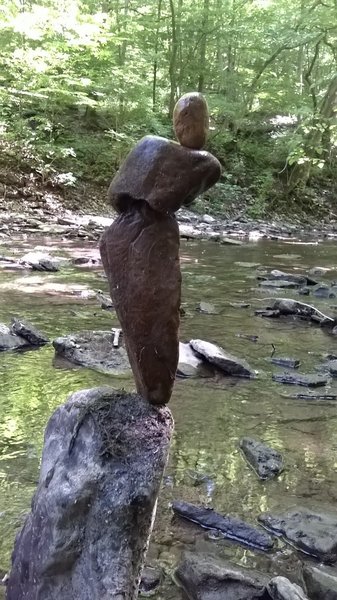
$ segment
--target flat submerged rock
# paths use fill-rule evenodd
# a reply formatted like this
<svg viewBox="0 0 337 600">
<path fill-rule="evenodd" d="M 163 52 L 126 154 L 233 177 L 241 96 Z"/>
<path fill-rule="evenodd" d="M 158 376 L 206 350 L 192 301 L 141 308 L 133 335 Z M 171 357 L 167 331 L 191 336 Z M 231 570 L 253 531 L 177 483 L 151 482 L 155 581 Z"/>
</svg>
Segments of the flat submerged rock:
<svg viewBox="0 0 337 600">
<path fill-rule="evenodd" d="M 311 374 L 289 373 L 285 372 L 281 374 L 273 374 L 272 379 L 276 382 L 288 385 L 296 385 L 314 388 L 324 386 L 328 383 L 328 378 L 322 375 Z"/>
<path fill-rule="evenodd" d="M 240 447 L 247 461 L 260 479 L 265 480 L 275 477 L 281 473 L 284 467 L 283 459 L 281 454 L 278 451 L 259 441 L 248 437 L 240 439 Z"/>
<path fill-rule="evenodd" d="M 316 512 L 303 508 L 296 508 L 298 507 L 278 513 L 262 513 L 257 520 L 277 535 L 282 536 L 297 549 L 305 553 L 315 557 L 325 563 L 334 563 L 337 559 L 337 513 L 320 512 Z"/>
<path fill-rule="evenodd" d="M 126 350 L 123 346 L 116 348 L 113 345 L 114 334 L 110 331 L 82 331 L 62 337 L 56 338 L 53 342 L 56 354 L 75 364 L 105 373 L 117 375 L 123 375 L 130 371 L 130 366 Z"/>
<path fill-rule="evenodd" d="M 266 551 L 271 550 L 274 544 L 270 535 L 263 531 L 249 524 L 238 518 L 227 515 L 222 515 L 210 508 L 205 507 L 181 501 L 173 501 L 172 506 L 173 512 L 180 517 L 195 523 L 204 528 L 219 531 L 224 537 L 236 542 L 255 548 Z"/>
</svg>

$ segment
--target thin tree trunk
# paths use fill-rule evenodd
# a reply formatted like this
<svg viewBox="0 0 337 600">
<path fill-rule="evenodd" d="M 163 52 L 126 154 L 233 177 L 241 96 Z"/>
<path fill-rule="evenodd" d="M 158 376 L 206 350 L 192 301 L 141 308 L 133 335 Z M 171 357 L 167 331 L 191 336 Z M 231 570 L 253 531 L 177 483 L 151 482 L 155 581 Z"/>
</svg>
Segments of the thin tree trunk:
<svg viewBox="0 0 337 600">
<path fill-rule="evenodd" d="M 178 45 L 176 25 L 176 16 L 175 9 L 174 0 L 169 0 L 170 9 L 171 15 L 171 36 L 172 34 L 171 53 L 169 67 L 170 86 L 169 109 L 169 116 L 172 117 L 176 98 L 177 80 L 177 61 Z"/>
<path fill-rule="evenodd" d="M 157 80 L 158 61 L 159 39 L 160 26 L 161 16 L 162 4 L 162 0 L 158 0 L 157 10 L 156 33 L 155 41 L 153 70 L 153 74 L 152 97 L 152 108 L 155 112 L 156 104 Z"/>
<path fill-rule="evenodd" d="M 200 46 L 199 66 L 198 89 L 199 92 L 203 92 L 204 88 L 205 76 L 206 56 L 207 38 L 208 17 L 209 9 L 209 0 L 204 0 L 203 12 L 202 25 L 202 36 Z"/>
</svg>

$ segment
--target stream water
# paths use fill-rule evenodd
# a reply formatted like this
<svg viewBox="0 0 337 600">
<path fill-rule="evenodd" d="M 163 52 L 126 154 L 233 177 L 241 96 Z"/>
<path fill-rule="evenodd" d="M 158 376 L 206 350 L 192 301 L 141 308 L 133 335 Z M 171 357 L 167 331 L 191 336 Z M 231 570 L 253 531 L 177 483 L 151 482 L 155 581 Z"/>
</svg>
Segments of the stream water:
<svg viewBox="0 0 337 600">
<path fill-rule="evenodd" d="M 258 373 L 257 380 L 190 379 L 178 380 L 170 404 L 176 424 L 169 462 L 162 487 L 155 526 L 147 560 L 162 565 L 166 573 L 165 584 L 155 598 L 169 600 L 184 597 L 171 578 L 174 566 L 184 548 L 202 549 L 232 558 L 238 563 L 278 574 L 289 574 L 296 579 L 300 557 L 291 547 L 280 542 L 272 554 L 263 554 L 213 536 L 191 524 L 173 518 L 169 503 L 174 499 L 205 503 L 221 512 L 240 516 L 253 524 L 261 511 L 297 504 L 312 507 L 335 504 L 337 497 L 337 402 L 299 400 L 293 396 L 304 389 L 272 382 L 272 373 L 282 371 L 269 362 L 274 347 L 277 355 L 301 359 L 300 372 L 315 372 L 324 354 L 337 352 L 337 340 L 318 327 L 294 320 L 263 319 L 254 315 L 254 308 L 263 308 L 274 291 L 259 290 L 256 280 L 256 266 L 261 266 L 301 272 L 318 265 L 332 269 L 321 280 L 332 280 L 337 277 L 335 243 L 307 244 L 262 242 L 238 246 L 221 246 L 211 242 L 182 242 L 183 302 L 186 313 L 181 322 L 181 340 L 199 338 L 216 342 L 237 356 L 245 358 Z M 55 361 L 52 344 L 38 350 L 21 353 L 7 352 L 0 354 L 0 573 L 8 569 L 15 535 L 27 511 L 37 482 L 44 428 L 51 412 L 75 390 L 105 384 L 133 389 L 132 377 L 120 380 L 78 367 L 70 369 Z M 41 273 L 22 271 L 1 271 L 0 288 L 0 322 L 8 323 L 13 315 L 19 315 L 31 321 L 52 338 L 82 329 L 105 329 L 117 324 L 115 314 L 100 309 L 97 300 L 89 297 L 88 290 L 108 290 L 100 268 L 63 267 L 58 273 Z M 261 482 L 247 465 L 238 447 L 241 436 L 257 437 L 283 452 L 286 468 L 281 476 L 269 482 Z M 94 255 L 97 244 L 88 243 L 81 246 L 44 239 L 25 241 L 19 239 L 0 249 L 0 254 L 21 254 L 37 245 L 71 256 Z M 195 309 L 199 301 L 212 302 L 221 313 L 217 315 L 199 314 Z M 333 314 L 333 300 L 314 299 L 315 306 Z M 196 473 L 209 476 L 203 484 L 195 485 Z M 326 393 L 337 393 L 337 380 L 329 384 Z M 279 295 L 301 299 L 295 289 Z M 248 301 L 250 308 L 237 308 L 229 304 Z M 255 343 L 241 334 L 259 336 Z"/>
</svg>

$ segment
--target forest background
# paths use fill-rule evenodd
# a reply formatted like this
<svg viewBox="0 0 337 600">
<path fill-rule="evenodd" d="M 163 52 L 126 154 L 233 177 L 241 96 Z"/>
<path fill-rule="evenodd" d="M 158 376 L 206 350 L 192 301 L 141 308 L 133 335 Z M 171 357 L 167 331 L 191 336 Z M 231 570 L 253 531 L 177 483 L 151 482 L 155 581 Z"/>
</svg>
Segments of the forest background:
<svg viewBox="0 0 337 600">
<path fill-rule="evenodd" d="M 224 167 L 220 183 L 199 202 L 199 209 L 222 213 L 245 200 L 247 213 L 254 217 L 262 217 L 273 212 L 322 214 L 336 203 L 337 125 L 337 0 L 147 0 L 106 0 L 46 0 L 33 3 L 28 0 L 0 0 L 0 181 L 4 187 L 14 172 L 44 189 L 60 190 L 69 199 L 79 192 L 105 196 L 107 184 L 132 146 L 145 134 L 173 137 L 171 118 L 175 102 L 182 93 L 197 90 L 206 94 L 211 114 L 211 130 L 207 149 L 216 155 Z"/>
</svg>

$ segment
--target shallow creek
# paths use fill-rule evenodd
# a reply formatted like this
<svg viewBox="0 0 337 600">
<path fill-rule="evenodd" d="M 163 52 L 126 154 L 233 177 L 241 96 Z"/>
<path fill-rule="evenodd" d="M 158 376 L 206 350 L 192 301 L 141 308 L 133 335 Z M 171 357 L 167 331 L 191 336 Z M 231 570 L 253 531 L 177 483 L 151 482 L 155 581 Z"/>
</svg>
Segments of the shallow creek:
<svg viewBox="0 0 337 600">
<path fill-rule="evenodd" d="M 178 379 L 170 405 L 176 424 L 169 462 L 160 495 L 157 516 L 147 561 L 163 566 L 166 574 L 165 584 L 155 598 L 169 600 L 183 598 L 170 577 L 183 548 L 205 550 L 233 558 L 237 563 L 277 574 L 288 574 L 295 581 L 299 562 L 306 559 L 280 540 L 272 554 L 263 554 L 216 537 L 194 525 L 172 517 L 170 502 L 175 499 L 208 504 L 220 512 L 239 516 L 254 524 L 260 511 L 297 504 L 311 507 L 336 505 L 337 496 L 337 402 L 295 399 L 294 394 L 309 391 L 295 386 L 285 386 L 272 381 L 272 373 L 283 371 L 269 362 L 274 346 L 276 355 L 300 359 L 302 373 L 314 372 L 325 353 L 337 353 L 337 339 L 316 326 L 295 320 L 265 319 L 254 315 L 254 310 L 269 303 L 262 298 L 282 296 L 310 302 L 333 316 L 337 299 L 302 298 L 295 289 L 282 292 L 257 288 L 256 267 L 261 266 L 303 273 L 316 266 L 331 268 L 319 281 L 337 280 L 336 243 L 308 244 L 261 241 L 240 246 L 221 246 L 211 242 L 183 242 L 181 250 L 183 279 L 183 305 L 186 312 L 181 324 L 181 341 L 197 338 L 216 342 L 232 353 L 247 360 L 258 373 L 257 380 Z M 38 350 L 21 353 L 5 352 L 0 354 L 0 576 L 8 569 L 14 537 L 29 507 L 37 480 L 45 425 L 54 408 L 75 390 L 104 384 L 133 390 L 132 378 L 113 378 L 79 367 L 70 369 L 54 358 L 52 344 Z M 7 323 L 14 314 L 28 319 L 51 338 L 83 329 L 108 329 L 117 324 L 115 314 L 103 310 L 87 290 L 108 290 L 101 268 L 65 267 L 56 273 L 43 273 L 28 271 L 0 271 L 0 322 Z M 261 482 L 247 465 L 238 447 L 241 436 L 257 437 L 284 453 L 286 469 L 276 480 Z M 0 254 L 19 256 L 38 245 L 65 256 L 97 256 L 96 243 L 81 244 L 37 238 L 32 240 L 13 239 L 9 245 L 0 247 Z M 199 301 L 212 302 L 220 312 L 216 315 L 200 314 L 195 309 Z M 337 393 L 337 378 L 327 386 L 325 393 Z M 203 484 L 195 485 L 195 473 L 209 476 Z M 233 307 L 230 303 L 249 302 L 249 308 Z M 258 336 L 256 343 L 241 335 Z"/>
</svg>

